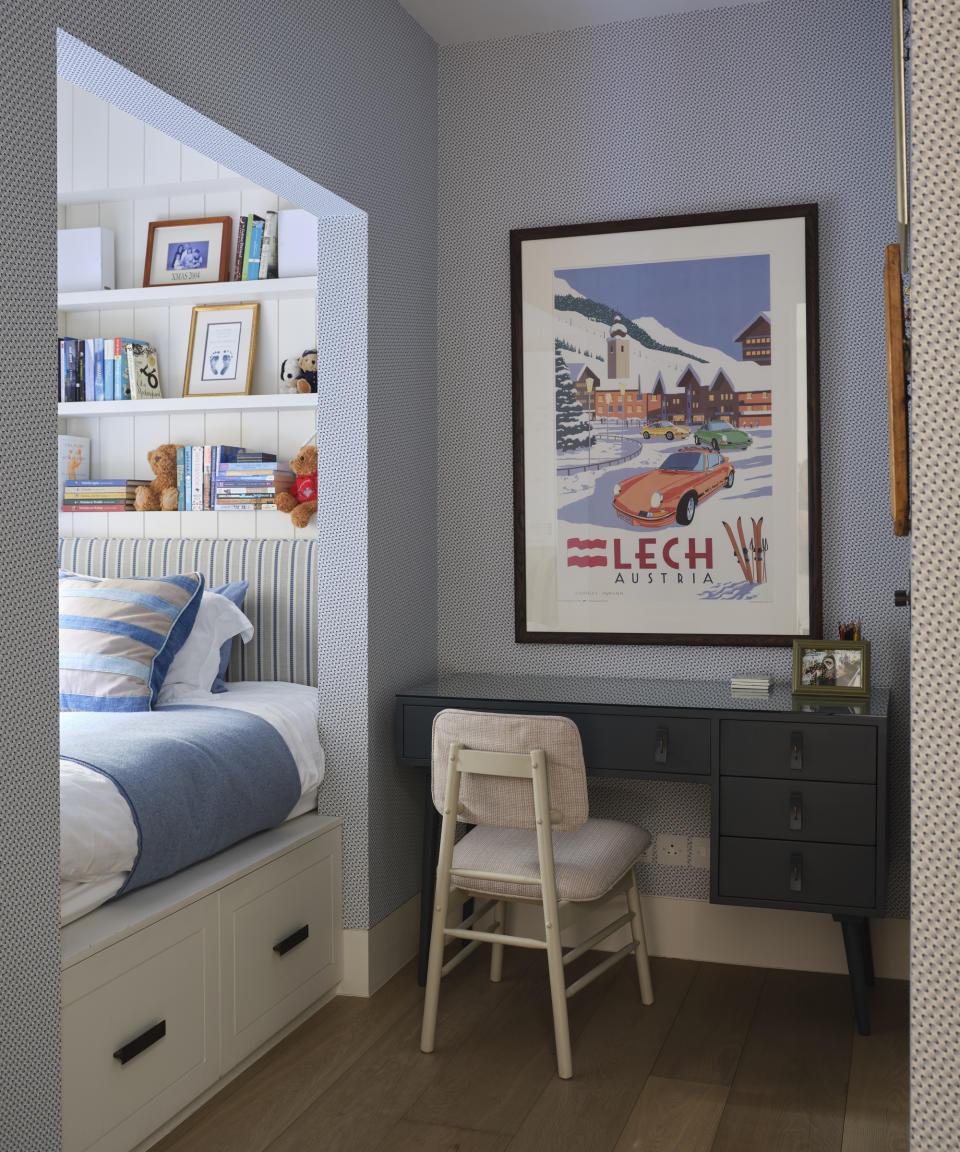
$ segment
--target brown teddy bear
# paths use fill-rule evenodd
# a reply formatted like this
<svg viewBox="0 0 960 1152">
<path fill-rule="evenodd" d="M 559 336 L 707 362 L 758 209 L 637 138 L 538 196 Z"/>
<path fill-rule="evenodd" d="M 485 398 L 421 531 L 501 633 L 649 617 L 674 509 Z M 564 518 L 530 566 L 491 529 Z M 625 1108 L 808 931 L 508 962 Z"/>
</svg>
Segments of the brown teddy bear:
<svg viewBox="0 0 960 1152">
<path fill-rule="evenodd" d="M 176 460 L 178 444 L 163 444 L 148 452 L 147 459 L 155 475 L 149 486 L 138 486 L 135 495 L 134 508 L 139 511 L 171 510 L 176 511 L 178 507 L 177 467 Z"/>
<path fill-rule="evenodd" d="M 297 527 L 305 527 L 317 509 L 317 449 L 313 444 L 304 446 L 290 462 L 290 468 L 296 474 L 288 492 L 277 494 L 277 507 L 280 511 L 289 513 L 293 524 Z"/>
</svg>

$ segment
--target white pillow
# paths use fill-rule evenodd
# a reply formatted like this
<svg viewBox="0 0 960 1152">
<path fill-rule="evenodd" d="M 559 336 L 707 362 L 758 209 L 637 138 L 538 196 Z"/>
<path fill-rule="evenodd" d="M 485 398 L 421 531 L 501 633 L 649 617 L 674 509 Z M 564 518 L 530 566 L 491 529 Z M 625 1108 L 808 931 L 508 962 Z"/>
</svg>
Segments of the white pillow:
<svg viewBox="0 0 960 1152">
<path fill-rule="evenodd" d="M 158 705 L 169 704 L 198 693 L 209 693 L 219 671 L 221 646 L 238 634 L 245 644 L 254 635 L 254 627 L 244 613 L 224 595 L 205 591 L 191 632 L 172 662 L 158 697 Z"/>
</svg>

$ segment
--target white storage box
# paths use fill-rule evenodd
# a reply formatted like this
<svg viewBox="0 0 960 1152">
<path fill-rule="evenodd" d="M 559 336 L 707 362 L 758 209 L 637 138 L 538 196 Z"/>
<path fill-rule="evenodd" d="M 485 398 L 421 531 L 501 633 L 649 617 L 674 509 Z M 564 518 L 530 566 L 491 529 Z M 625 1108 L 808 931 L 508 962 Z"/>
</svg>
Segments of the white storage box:
<svg viewBox="0 0 960 1152">
<path fill-rule="evenodd" d="M 311 213 L 301 209 L 279 210 L 278 219 L 278 276 L 282 278 L 289 277 L 316 276 L 318 272 L 317 259 L 317 218 Z"/>
<path fill-rule="evenodd" d="M 58 230 L 58 292 L 93 291 L 115 288 L 115 259 L 114 234 L 111 229 L 96 227 Z"/>
</svg>

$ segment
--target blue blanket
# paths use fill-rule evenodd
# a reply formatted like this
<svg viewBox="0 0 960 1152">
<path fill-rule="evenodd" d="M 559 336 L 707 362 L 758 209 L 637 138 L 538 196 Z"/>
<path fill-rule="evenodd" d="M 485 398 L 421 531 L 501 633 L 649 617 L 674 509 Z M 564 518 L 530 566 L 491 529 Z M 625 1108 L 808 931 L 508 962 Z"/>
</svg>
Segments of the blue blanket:
<svg viewBox="0 0 960 1152">
<path fill-rule="evenodd" d="M 172 704 L 150 712 L 133 714 L 81 712 L 61 712 L 61 756 L 81 763 L 111 779 L 128 802 L 138 832 L 138 852 L 134 866 L 117 895 L 164 878 L 251 835 L 282 823 L 301 796 L 300 778 L 292 754 L 276 729 L 260 717 L 232 709 Z"/>
</svg>

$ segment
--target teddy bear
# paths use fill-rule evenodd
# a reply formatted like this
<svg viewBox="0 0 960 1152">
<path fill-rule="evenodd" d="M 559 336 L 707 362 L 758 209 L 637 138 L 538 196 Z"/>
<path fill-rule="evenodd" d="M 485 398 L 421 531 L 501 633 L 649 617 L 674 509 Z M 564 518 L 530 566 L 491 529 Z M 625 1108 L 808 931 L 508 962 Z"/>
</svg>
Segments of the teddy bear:
<svg viewBox="0 0 960 1152">
<path fill-rule="evenodd" d="M 297 527 L 305 527 L 317 508 L 317 448 L 313 445 L 305 445 L 290 462 L 290 468 L 296 476 L 288 492 L 278 493 L 276 500 L 278 510 L 290 514 L 292 523 Z"/>
<path fill-rule="evenodd" d="M 148 462 L 155 475 L 149 486 L 138 486 L 135 495 L 134 507 L 137 511 L 178 510 L 177 463 L 177 444 L 163 444 L 147 452 Z"/>
<path fill-rule="evenodd" d="M 317 350 L 305 350 L 299 357 L 290 357 L 284 360 L 281 366 L 280 375 L 281 383 L 286 386 L 289 391 L 305 394 L 317 391 Z"/>
</svg>

